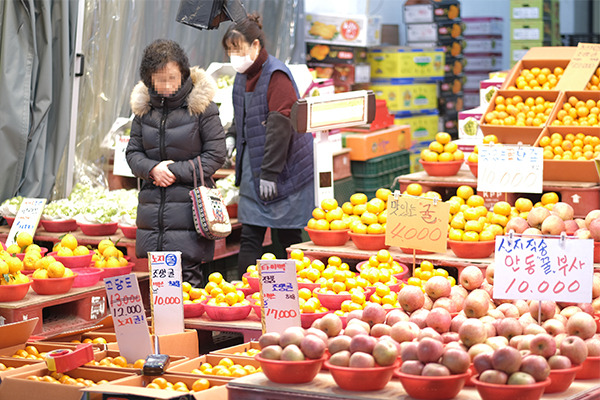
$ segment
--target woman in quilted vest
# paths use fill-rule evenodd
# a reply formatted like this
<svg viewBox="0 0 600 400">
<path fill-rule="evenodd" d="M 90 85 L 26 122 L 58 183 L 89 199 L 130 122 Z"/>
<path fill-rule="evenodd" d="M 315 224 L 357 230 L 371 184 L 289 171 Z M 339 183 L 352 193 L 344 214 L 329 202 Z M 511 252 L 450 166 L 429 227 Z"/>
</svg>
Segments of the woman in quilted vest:
<svg viewBox="0 0 600 400">
<path fill-rule="evenodd" d="M 136 256 L 147 257 L 147 252 L 160 251 L 182 251 L 183 279 L 197 287 L 204 284 L 200 263 L 213 260 L 215 242 L 203 238 L 196 232 L 192 212 L 192 205 L 189 193 L 194 186 L 193 170 L 189 160 L 193 160 L 197 177 L 200 172 L 196 158 L 200 155 L 205 181 L 208 182 L 216 170 L 222 166 L 226 156 L 225 137 L 220 120 L 217 106 L 212 100 L 216 92 L 216 83 L 205 71 L 197 67 L 190 68 L 188 59 L 182 48 L 174 41 L 159 39 L 150 44 L 144 51 L 140 68 L 141 81 L 135 86 L 131 95 L 131 107 L 135 117 L 132 124 L 130 141 L 126 151 L 127 162 L 135 176 L 142 179 L 137 216 Z"/>
<path fill-rule="evenodd" d="M 301 241 L 301 228 L 306 226 L 314 206 L 314 192 L 313 139 L 311 133 L 300 134 L 294 131 L 290 119 L 291 106 L 298 100 L 298 91 L 290 71 L 283 62 L 268 54 L 265 48 L 265 37 L 258 15 L 251 16 L 230 26 L 222 40 L 222 44 L 227 53 L 236 72 L 233 90 L 234 120 L 233 134 L 228 133 L 228 151 L 236 150 L 236 185 L 240 185 L 240 198 L 238 206 L 238 218 L 242 225 L 238 269 L 241 276 L 249 265 L 255 264 L 262 254 L 262 245 L 267 227 L 273 228 L 281 245 L 285 248 Z M 285 254 L 279 254 L 277 258 L 286 258 Z"/>
</svg>

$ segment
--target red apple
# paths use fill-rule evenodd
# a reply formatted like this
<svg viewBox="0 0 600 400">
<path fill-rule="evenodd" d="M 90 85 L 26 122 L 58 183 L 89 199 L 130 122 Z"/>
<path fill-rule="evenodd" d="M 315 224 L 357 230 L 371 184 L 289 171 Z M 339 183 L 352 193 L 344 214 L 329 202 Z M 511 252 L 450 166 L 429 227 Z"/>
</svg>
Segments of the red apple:
<svg viewBox="0 0 600 400">
<path fill-rule="evenodd" d="M 385 323 L 390 326 L 393 326 L 396 322 L 403 321 L 407 321 L 409 320 L 409 316 L 403 311 L 399 309 L 391 309 L 387 314 Z"/>
<path fill-rule="evenodd" d="M 417 360 L 408 360 L 410 361 L 403 362 L 401 366 L 401 372 L 406 374 L 415 375 L 421 375 L 424 365 L 423 363 Z"/>
<path fill-rule="evenodd" d="M 424 338 L 430 338 L 438 341 L 442 343 L 443 343 L 443 339 L 440 333 L 437 332 L 437 331 L 430 327 L 426 327 L 426 328 L 421 329 L 417 337 L 417 340 L 420 340 Z"/>
<path fill-rule="evenodd" d="M 505 385 L 508 380 L 508 375 L 501 371 L 490 369 L 483 371 L 477 379 L 482 382 L 487 383 L 501 385 Z"/>
<path fill-rule="evenodd" d="M 465 313 L 459 313 L 452 318 L 450 330 L 453 332 L 458 332 L 460 327 L 461 326 L 463 322 L 467 320 L 467 317 L 463 314 Z"/>
<path fill-rule="evenodd" d="M 535 207 L 530 210 L 527 216 L 527 222 L 529 226 L 535 228 L 539 228 L 545 219 L 551 215 L 551 211 L 544 207 Z"/>
<path fill-rule="evenodd" d="M 503 313 L 505 317 L 515 318 L 519 318 L 521 314 L 520 314 L 519 310 L 514 304 L 510 303 L 503 303 L 498 306 L 497 309 Z"/>
<path fill-rule="evenodd" d="M 417 351 L 417 355 L 420 362 L 427 363 L 434 363 L 438 362 L 444 351 L 443 343 L 437 340 L 427 337 L 422 339 L 418 342 Z"/>
<path fill-rule="evenodd" d="M 466 316 L 470 318 L 479 318 L 485 315 L 489 308 L 489 302 L 490 298 L 487 292 L 483 290 L 479 289 L 475 289 L 468 295 L 463 304 L 463 310 Z"/>
<path fill-rule="evenodd" d="M 597 242 L 600 242 L 600 217 L 596 217 L 598 218 L 593 219 L 588 226 L 592 239 Z"/>
<path fill-rule="evenodd" d="M 588 229 L 592 221 L 600 217 L 600 209 L 595 209 L 588 212 L 585 218 L 585 225 Z"/>
<path fill-rule="evenodd" d="M 432 311 L 437 308 L 441 308 L 445 309 L 450 313 L 456 312 L 455 304 L 454 303 L 450 297 L 441 297 L 437 299 L 436 299 L 432 307 Z"/>
<path fill-rule="evenodd" d="M 577 336 L 568 336 L 562 340 L 559 348 L 560 350 L 560 354 L 565 356 L 569 358 L 572 363 L 578 365 L 584 362 L 587 357 L 588 353 L 587 345 L 584 340 Z"/>
<path fill-rule="evenodd" d="M 427 326 L 432 328 L 441 334 L 445 332 L 448 332 L 450 327 L 452 318 L 450 314 L 447 309 L 441 308 L 433 308 L 429 313 L 426 318 Z"/>
<path fill-rule="evenodd" d="M 566 329 L 568 334 L 578 336 L 585 340 L 592 337 L 596 332 L 597 327 L 594 318 L 590 314 L 583 312 L 578 312 L 569 318 L 567 322 Z"/>
<path fill-rule="evenodd" d="M 419 333 L 420 329 L 415 323 L 408 321 L 399 321 L 393 325 L 390 336 L 399 343 L 406 342 L 410 342 L 417 338 Z"/>
<path fill-rule="evenodd" d="M 459 277 L 459 282 L 464 288 L 468 290 L 472 290 L 476 289 L 480 287 L 484 280 L 484 276 L 482 272 L 480 267 L 473 265 L 469 265 L 462 270 Z"/>
<path fill-rule="evenodd" d="M 558 202 L 553 205 L 551 212 L 554 215 L 556 215 L 560 217 L 563 221 L 572 220 L 573 220 L 574 216 L 574 211 L 573 207 L 569 204 L 564 202 Z"/>
<path fill-rule="evenodd" d="M 548 359 L 548 363 L 551 369 L 551 370 L 556 369 L 564 369 L 571 368 L 572 364 L 569 358 L 565 356 L 556 354 L 552 356 Z"/>
<path fill-rule="evenodd" d="M 552 301 L 543 301 L 539 302 L 539 301 L 534 300 L 530 302 L 529 308 L 530 306 L 529 311 L 532 317 L 537 321 L 541 306 L 541 320 L 542 322 L 553 317 L 556 311 L 556 303 Z"/>
<path fill-rule="evenodd" d="M 455 349 L 451 348 L 449 349 L 445 349 L 442 355 L 441 362 L 444 365 L 450 370 L 451 374 L 460 374 L 466 372 L 469 368 L 471 360 L 467 352 L 463 350 Z"/>
<path fill-rule="evenodd" d="M 479 319 L 473 318 L 469 318 L 463 322 L 459 329 L 459 335 L 460 339 L 465 346 L 470 347 L 478 343 L 483 343 L 487 338 L 487 331 L 486 331 L 483 323 Z"/>
<path fill-rule="evenodd" d="M 580 229 L 576 222 L 573 220 L 566 220 L 565 222 L 564 220 L 565 226 L 565 233 L 568 235 L 573 236 L 578 229 Z"/>
<path fill-rule="evenodd" d="M 524 236 L 540 236 L 542 235 L 542 231 L 540 229 L 533 227 L 529 227 L 531 228 L 527 228 L 522 234 Z"/>
<path fill-rule="evenodd" d="M 560 217 L 556 215 L 550 215 L 542 221 L 541 230 L 544 235 L 558 235 L 566 229 L 564 220 Z"/>
<path fill-rule="evenodd" d="M 414 341 L 410 341 L 412 342 L 402 342 L 400 345 L 400 356 L 403 362 L 413 360 L 418 360 L 417 350 L 418 346 L 418 342 Z"/>
<path fill-rule="evenodd" d="M 420 288 L 415 286 L 410 285 L 406 285 L 398 292 L 398 301 L 402 307 L 406 312 L 412 312 L 422 307 L 425 301 L 424 294 Z"/>
<path fill-rule="evenodd" d="M 493 262 L 486 267 L 485 272 L 485 278 L 487 282 L 493 285 L 494 281 L 494 277 L 495 265 Z"/>
<path fill-rule="evenodd" d="M 515 372 L 519 371 L 522 361 L 522 357 L 518 350 L 510 346 L 506 346 L 494 351 L 492 355 L 492 364 L 494 369 L 502 371 L 509 375 Z"/>
<path fill-rule="evenodd" d="M 593 337 L 586 340 L 585 341 L 588 351 L 588 356 L 591 357 L 596 357 L 600 356 L 600 339 L 596 337 Z"/>
<path fill-rule="evenodd" d="M 505 337 L 509 340 L 515 336 L 521 335 L 523 333 L 523 329 L 517 318 L 512 317 L 508 317 L 500 320 L 497 326 L 497 331 L 498 335 Z"/>
<path fill-rule="evenodd" d="M 556 353 L 556 344 L 552 335 L 546 334 L 537 334 L 530 342 L 529 350 L 535 355 L 538 355 L 543 357 L 548 358 Z"/>
<path fill-rule="evenodd" d="M 492 358 L 493 350 L 488 352 L 482 353 L 477 354 L 472 360 L 473 366 L 478 374 L 482 374 L 484 371 L 493 369 L 492 362 Z"/>
<path fill-rule="evenodd" d="M 435 276 L 427 280 L 425 284 L 425 290 L 428 296 L 433 300 L 443 297 L 449 296 L 451 291 L 451 284 L 446 277 L 440 276 Z"/>
<path fill-rule="evenodd" d="M 411 322 L 415 323 L 420 329 L 424 329 L 427 325 L 426 321 L 427 317 L 430 312 L 429 310 L 421 308 L 421 309 L 416 310 L 410 315 L 409 320 Z"/>
<path fill-rule="evenodd" d="M 552 318 L 545 321 L 542 325 L 542 326 L 549 335 L 555 336 L 561 333 L 565 333 L 566 332 L 566 328 L 564 323 L 558 320 L 559 319 Z M 560 314 L 555 315 L 560 317 Z"/>
<path fill-rule="evenodd" d="M 361 319 L 366 322 L 372 327 L 376 324 L 384 323 L 386 316 L 386 311 L 381 304 L 370 302 L 369 301 L 365 307 L 364 307 Z"/>
<path fill-rule="evenodd" d="M 537 382 L 541 382 L 548 378 L 550 371 L 550 367 L 546 359 L 542 356 L 533 354 L 525 357 L 522 360 L 520 371 L 530 374 Z"/>
</svg>

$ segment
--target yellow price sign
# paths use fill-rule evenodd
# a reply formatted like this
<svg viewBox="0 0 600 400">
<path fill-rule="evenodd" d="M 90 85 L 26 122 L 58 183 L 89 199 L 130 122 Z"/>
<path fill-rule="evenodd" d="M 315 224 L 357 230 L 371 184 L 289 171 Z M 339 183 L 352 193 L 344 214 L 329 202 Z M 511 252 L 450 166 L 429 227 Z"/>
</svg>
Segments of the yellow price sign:
<svg viewBox="0 0 600 400">
<path fill-rule="evenodd" d="M 385 241 L 386 245 L 443 253 L 447 248 L 447 236 L 450 205 L 440 200 L 422 197 L 418 197 L 407 195 L 398 196 L 390 195 L 388 199 L 386 233 Z"/>
</svg>

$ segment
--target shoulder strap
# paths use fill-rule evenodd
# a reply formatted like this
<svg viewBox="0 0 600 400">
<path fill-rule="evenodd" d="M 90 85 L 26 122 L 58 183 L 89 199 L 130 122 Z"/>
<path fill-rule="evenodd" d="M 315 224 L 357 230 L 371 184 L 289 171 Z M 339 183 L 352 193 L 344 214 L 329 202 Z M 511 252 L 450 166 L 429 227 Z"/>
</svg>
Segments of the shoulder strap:
<svg viewBox="0 0 600 400">
<path fill-rule="evenodd" d="M 194 182 L 194 187 L 198 187 L 198 185 L 196 173 L 196 167 L 193 161 L 192 160 L 188 160 L 192 167 L 193 176 Z M 199 155 L 197 158 L 200 171 L 201 185 L 202 186 L 204 186 L 204 180 L 203 171 Z"/>
</svg>

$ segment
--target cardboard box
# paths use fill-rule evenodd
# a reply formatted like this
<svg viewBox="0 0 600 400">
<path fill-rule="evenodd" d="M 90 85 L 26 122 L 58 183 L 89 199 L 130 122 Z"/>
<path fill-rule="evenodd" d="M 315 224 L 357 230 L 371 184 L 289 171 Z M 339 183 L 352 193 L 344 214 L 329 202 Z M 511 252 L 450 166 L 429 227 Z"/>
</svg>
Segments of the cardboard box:
<svg viewBox="0 0 600 400">
<path fill-rule="evenodd" d="M 381 43 L 381 16 L 353 15 L 330 15 L 307 13 L 305 16 L 305 40 L 309 42 L 363 47 L 376 46 Z"/>
<path fill-rule="evenodd" d="M 176 365 L 170 366 L 167 370 L 167 372 L 192 377 L 202 377 L 209 378 L 216 377 L 213 375 L 208 375 L 192 373 L 193 369 L 198 369 L 204 363 L 208 363 L 213 366 L 218 365 L 223 358 L 228 358 L 236 364 L 243 366 L 250 365 L 256 368 L 260 368 L 260 362 L 246 357 L 242 357 L 232 356 L 225 354 L 218 355 L 214 354 L 208 354 L 193 359 L 187 360 Z M 232 377 L 219 377 L 218 378 L 228 380 L 235 379 Z"/>
<path fill-rule="evenodd" d="M 0 386 L 0 400 L 80 400 L 84 394 L 82 387 L 63 384 L 59 384 L 27 380 L 27 376 L 34 375 L 40 377 L 52 373 L 43 365 L 36 369 L 25 371 L 21 373 L 8 376 L 3 380 Z M 89 379 L 95 382 L 102 380 L 112 381 L 131 376 L 131 374 L 123 372 L 107 371 L 100 371 L 96 369 L 81 367 L 66 373 L 74 379 L 80 378 Z M 102 400 L 101 394 L 93 393 L 88 400 Z"/>
<path fill-rule="evenodd" d="M 28 371 L 38 369 L 42 362 L 44 361 L 40 360 L 24 359 L 20 359 L 9 357 L 0 357 L 0 364 L 3 364 L 7 369 L 0 371 L 0 384 L 4 378 L 11 375 L 19 374 L 25 371 Z"/>
<path fill-rule="evenodd" d="M 433 48 L 442 49 L 446 58 L 462 56 L 467 45 L 467 43 L 463 37 L 458 37 L 443 41 L 421 42 L 412 42 L 408 45 L 416 49 L 429 48 Z"/>
<path fill-rule="evenodd" d="M 411 147 L 413 143 L 425 141 L 433 141 L 439 130 L 439 116 L 437 110 L 435 110 L 428 114 L 420 114 L 412 116 L 399 116 L 394 119 L 394 124 L 399 125 L 406 125 L 410 126 L 411 138 Z"/>
<path fill-rule="evenodd" d="M 464 30 L 464 25 L 460 19 L 454 19 L 456 20 L 434 23 L 428 23 L 408 24 L 406 30 L 406 40 L 408 43 L 419 42 L 437 42 L 447 40 L 455 39 L 461 36 Z"/>
<path fill-rule="evenodd" d="M 466 46 L 462 52 L 466 54 L 489 53 L 498 54 L 502 54 L 503 48 L 503 43 L 502 36 L 470 36 L 465 38 Z"/>
<path fill-rule="evenodd" d="M 495 91 L 500 90 L 503 84 L 504 84 L 505 78 L 491 78 L 489 79 L 481 80 L 479 89 L 480 97 L 480 105 L 486 107 L 489 103 L 495 92 Z"/>
<path fill-rule="evenodd" d="M 471 54 L 467 56 L 467 63 L 464 69 L 465 72 L 480 71 L 493 71 L 499 69 L 502 65 L 502 55 L 491 54 Z"/>
<path fill-rule="evenodd" d="M 418 111 L 435 109 L 437 106 L 437 84 L 433 83 L 415 83 L 415 81 L 410 79 L 392 79 L 388 80 L 372 80 L 371 89 L 378 99 L 386 100 L 389 111 L 395 113 L 399 111 L 408 111 L 413 112 Z"/>
<path fill-rule="evenodd" d="M 245 353 L 249 350 L 260 352 L 260 347 L 258 341 L 247 342 L 242 344 L 229 347 L 213 351 L 208 354 L 222 355 L 220 354 L 232 355 L 254 359 L 254 356 L 250 356 Z"/>
<path fill-rule="evenodd" d="M 401 47 L 395 46 L 384 46 L 370 49 L 367 57 L 371 67 L 371 78 L 377 79 L 398 78 L 443 77 L 444 72 L 445 57 L 441 49 L 432 47 L 422 48 Z"/>
<path fill-rule="evenodd" d="M 367 62 L 367 49 L 359 47 L 352 47 L 313 43 L 307 43 L 306 58 L 307 63 L 316 62 L 316 63 L 339 64 L 354 64 Z"/>
<path fill-rule="evenodd" d="M 502 86 L 502 89 L 514 88 L 516 83 L 517 78 L 519 77 L 523 69 L 530 69 L 534 67 L 542 68 L 546 67 L 553 71 L 556 67 L 560 67 L 565 71 L 568 66 L 570 60 L 562 60 L 558 59 L 554 60 L 543 60 L 525 59 L 518 62 L 511 70 L 505 81 Z"/>
<path fill-rule="evenodd" d="M 529 19 L 527 20 L 550 18 L 552 10 L 550 0 L 510 0 L 510 11 L 511 19 L 517 20 L 520 19 Z"/>
<path fill-rule="evenodd" d="M 465 25 L 464 33 L 469 36 L 492 35 L 503 35 L 503 19 L 498 17 L 471 17 L 469 18 L 463 18 L 462 20 Z"/>
<path fill-rule="evenodd" d="M 511 40 L 536 41 L 547 41 L 551 40 L 552 34 L 551 25 L 549 21 L 539 20 L 511 20 Z"/>
<path fill-rule="evenodd" d="M 483 134 L 480 128 L 480 121 L 487 107 L 481 106 L 476 108 L 460 111 L 458 114 L 458 135 L 459 139 L 483 139 Z"/>
<path fill-rule="evenodd" d="M 160 353 L 172 356 L 184 356 L 190 358 L 196 358 L 199 354 L 197 332 L 193 329 L 185 329 L 185 331 L 181 333 L 166 335 L 159 335 L 159 341 Z M 108 343 L 108 350 L 119 350 L 118 343 Z M 151 342 L 154 347 L 154 335 L 151 335 Z"/>
<path fill-rule="evenodd" d="M 442 1 L 430 1 L 426 4 L 413 4 L 409 1 L 404 5 L 403 16 L 404 22 L 407 24 L 437 22 L 452 20 L 460 17 L 460 2 L 457 0 L 446 0 Z"/>
<path fill-rule="evenodd" d="M 184 400 L 228 400 L 226 385 L 228 380 L 217 378 L 208 378 L 211 387 L 203 391 L 186 393 L 167 390 L 154 389 L 144 387 L 151 382 L 154 377 L 146 376 L 130 376 L 113 381 L 110 383 L 87 388 L 83 391 L 92 395 L 105 395 L 104 398 L 111 398 L 106 395 L 119 395 L 118 399 L 144 400 L 171 399 Z M 181 382 L 185 383 L 188 388 L 191 388 L 194 382 L 201 378 L 196 378 L 178 374 L 167 373 L 160 376 L 172 383 Z"/>
<path fill-rule="evenodd" d="M 343 146 L 351 150 L 349 154 L 351 161 L 363 161 L 409 148 L 411 144 L 411 133 L 409 125 L 394 125 L 394 126 L 374 132 L 365 133 L 345 132 L 342 133 L 343 139 Z"/>
<path fill-rule="evenodd" d="M 100 365 L 91 364 L 91 362 L 84 365 L 87 368 L 96 368 L 102 370 L 109 370 L 121 372 L 125 372 L 133 374 L 140 374 L 142 370 L 137 368 L 129 367 L 120 367 Z M 103 350 L 94 354 L 94 361 L 99 362 L 104 359 L 108 357 L 116 358 L 122 354 L 117 350 Z M 174 366 L 189 360 L 189 358 L 184 356 L 170 356 L 169 366 Z M 137 360 L 126 360 L 132 364 Z"/>
<path fill-rule="evenodd" d="M 527 53 L 531 48 L 545 46 L 550 46 L 551 42 L 545 42 L 541 40 L 531 41 L 518 41 L 512 40 L 510 46 L 510 57 L 511 65 L 513 65 L 519 61 L 524 58 Z"/>
</svg>

